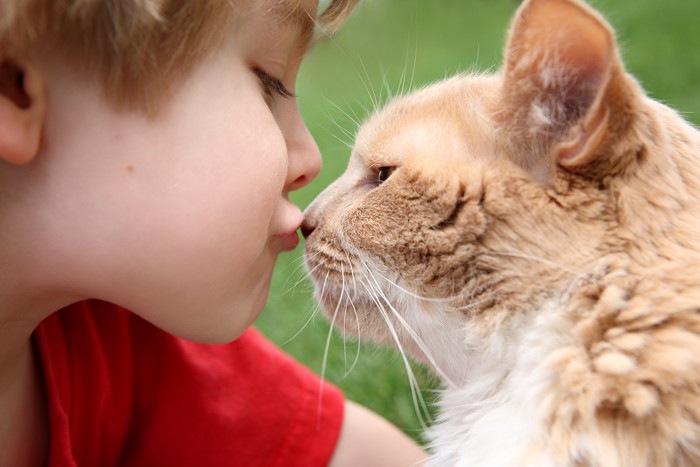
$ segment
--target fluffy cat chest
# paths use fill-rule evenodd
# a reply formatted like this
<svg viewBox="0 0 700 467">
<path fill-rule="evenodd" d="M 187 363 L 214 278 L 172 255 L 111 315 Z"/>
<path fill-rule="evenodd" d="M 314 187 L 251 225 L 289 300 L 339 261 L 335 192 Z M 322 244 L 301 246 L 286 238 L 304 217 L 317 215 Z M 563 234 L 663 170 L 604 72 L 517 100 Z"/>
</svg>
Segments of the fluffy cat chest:
<svg viewBox="0 0 700 467">
<path fill-rule="evenodd" d="M 566 315 L 561 299 L 553 299 L 545 302 L 537 309 L 524 311 L 520 317 L 513 319 L 501 334 L 482 339 L 467 335 L 466 341 L 480 342 L 479 346 L 471 346 L 470 367 L 459 386 L 447 386 L 440 396 L 440 420 L 427 432 L 436 453 L 429 465 L 486 466 L 503 466 L 507 465 L 532 466 L 558 465 L 552 452 L 543 444 L 551 417 L 552 408 L 547 405 L 554 399 L 548 393 L 556 390 L 556 355 L 561 349 L 576 345 L 570 319 Z"/>
</svg>

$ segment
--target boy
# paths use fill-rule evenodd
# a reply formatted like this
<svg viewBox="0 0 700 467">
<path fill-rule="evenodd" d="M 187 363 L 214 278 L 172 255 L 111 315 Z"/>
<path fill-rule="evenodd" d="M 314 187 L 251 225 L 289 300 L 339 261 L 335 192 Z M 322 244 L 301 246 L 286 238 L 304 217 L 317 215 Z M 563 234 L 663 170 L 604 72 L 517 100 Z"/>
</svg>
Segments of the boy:
<svg viewBox="0 0 700 467">
<path fill-rule="evenodd" d="M 326 465 L 412 465 L 424 456 L 409 439 L 374 415 L 347 402 L 328 384 L 320 395 L 318 381 L 248 329 L 266 302 L 272 268 L 277 254 L 295 247 L 302 214 L 288 199 L 288 193 L 306 185 L 320 170 L 320 155 L 302 121 L 292 94 L 297 71 L 313 30 L 317 0 L 205 0 L 194 2 L 159 0 L 4 0 L 0 7 L 0 275 L 0 465 Z M 334 0 L 318 20 L 336 24 L 348 12 L 352 0 Z"/>
</svg>

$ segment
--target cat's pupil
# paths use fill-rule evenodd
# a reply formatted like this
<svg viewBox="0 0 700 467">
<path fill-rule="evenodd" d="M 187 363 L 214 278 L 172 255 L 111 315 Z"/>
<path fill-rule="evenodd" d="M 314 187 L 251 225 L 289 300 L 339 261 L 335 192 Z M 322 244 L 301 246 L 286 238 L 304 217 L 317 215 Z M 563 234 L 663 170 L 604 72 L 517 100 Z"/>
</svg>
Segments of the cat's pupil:
<svg viewBox="0 0 700 467">
<path fill-rule="evenodd" d="M 378 182 L 381 183 L 387 180 L 393 171 L 394 167 L 380 167 L 378 171 Z"/>
</svg>

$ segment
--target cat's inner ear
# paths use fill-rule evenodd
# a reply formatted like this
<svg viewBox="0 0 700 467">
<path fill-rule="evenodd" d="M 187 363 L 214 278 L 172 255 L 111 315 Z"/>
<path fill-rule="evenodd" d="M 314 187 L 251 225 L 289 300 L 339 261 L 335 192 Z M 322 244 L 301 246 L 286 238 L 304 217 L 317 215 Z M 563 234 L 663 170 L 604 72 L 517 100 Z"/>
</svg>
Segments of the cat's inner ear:
<svg viewBox="0 0 700 467">
<path fill-rule="evenodd" d="M 521 127 L 519 132 L 543 140 L 530 142 L 539 147 L 546 146 L 548 163 L 557 163 L 568 166 L 586 163 L 602 137 L 607 121 L 608 110 L 603 99 L 617 58 L 614 36 L 607 24 L 593 11 L 574 0 L 529 0 L 521 7 L 511 28 L 505 55 L 503 99 L 512 125 Z M 536 160 L 520 160 L 526 168 L 532 168 L 544 162 Z"/>
</svg>

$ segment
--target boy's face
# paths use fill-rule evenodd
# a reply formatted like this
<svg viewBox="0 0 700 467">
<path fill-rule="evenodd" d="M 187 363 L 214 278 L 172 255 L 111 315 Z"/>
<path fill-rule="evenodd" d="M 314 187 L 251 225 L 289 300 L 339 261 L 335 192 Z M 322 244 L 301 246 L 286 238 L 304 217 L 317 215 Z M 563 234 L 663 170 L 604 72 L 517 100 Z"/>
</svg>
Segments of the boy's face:
<svg viewBox="0 0 700 467">
<path fill-rule="evenodd" d="M 55 242 L 66 287 L 72 287 L 77 297 L 98 297 L 128 308 L 167 331 L 186 338 L 208 342 L 223 342 L 237 337 L 255 320 L 266 302 L 274 262 L 279 253 L 296 247 L 302 214 L 288 199 L 288 193 L 307 184 L 320 170 L 320 154 L 301 119 L 295 98 L 279 96 L 278 79 L 291 93 L 308 38 L 296 23 L 283 21 L 279 1 L 249 1 L 235 31 L 217 51 L 201 63 L 155 121 L 136 114 L 114 112 L 101 99 L 96 86 L 64 70 L 67 78 L 48 85 L 52 100 L 47 117 L 44 164 L 52 164 L 52 178 L 45 181 L 42 196 L 50 205 L 55 231 L 46 233 Z M 316 0 L 307 1 L 308 11 L 315 11 Z"/>
</svg>

